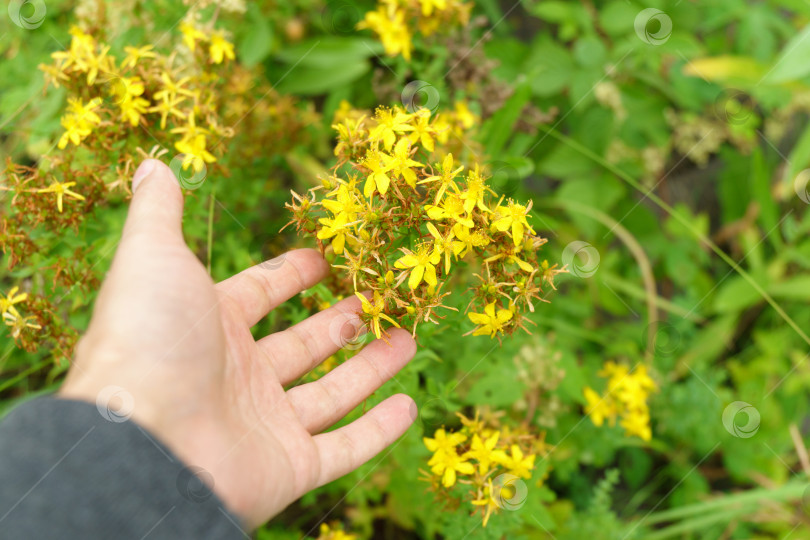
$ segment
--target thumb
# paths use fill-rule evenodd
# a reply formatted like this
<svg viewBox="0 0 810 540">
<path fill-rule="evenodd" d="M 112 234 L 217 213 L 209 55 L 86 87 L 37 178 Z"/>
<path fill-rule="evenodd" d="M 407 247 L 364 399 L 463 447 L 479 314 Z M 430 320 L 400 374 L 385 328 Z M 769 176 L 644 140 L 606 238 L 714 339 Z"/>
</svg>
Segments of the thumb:
<svg viewBox="0 0 810 540">
<path fill-rule="evenodd" d="M 132 185 L 133 195 L 123 233 L 123 240 L 134 234 L 138 236 L 143 234 L 164 240 L 168 238 L 183 241 L 182 232 L 183 196 L 181 188 L 172 170 L 157 159 L 147 159 L 138 168 L 133 176 Z"/>
</svg>

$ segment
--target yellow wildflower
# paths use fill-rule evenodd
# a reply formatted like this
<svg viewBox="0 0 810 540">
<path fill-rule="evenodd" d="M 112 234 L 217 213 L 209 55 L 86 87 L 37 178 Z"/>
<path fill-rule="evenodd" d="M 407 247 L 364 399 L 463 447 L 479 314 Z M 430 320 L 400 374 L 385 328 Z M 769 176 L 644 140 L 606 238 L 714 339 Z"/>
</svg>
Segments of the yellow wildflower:
<svg viewBox="0 0 810 540">
<path fill-rule="evenodd" d="M 411 56 L 412 38 L 405 20 L 405 14 L 393 3 L 389 3 L 387 7 L 380 5 L 377 10 L 366 13 L 364 20 L 357 25 L 357 29 L 370 29 L 378 34 L 387 54 L 391 56 L 395 56 L 401 53 L 406 60 L 410 62 Z"/>
<path fill-rule="evenodd" d="M 498 206 L 495 211 L 495 215 L 492 222 L 492 229 L 503 232 L 511 229 L 511 235 L 515 246 L 520 246 L 523 242 L 524 231 L 527 229 L 534 235 L 534 231 L 528 223 L 526 217 L 530 210 L 532 205 L 531 200 L 526 207 L 515 203 L 514 201 L 510 200 L 507 207 Z"/>
<path fill-rule="evenodd" d="M 438 10 L 445 10 L 447 6 L 446 0 L 420 0 L 422 10 L 422 14 L 426 17 L 428 17 L 432 15 L 434 8 Z"/>
<path fill-rule="evenodd" d="M 149 103 L 147 100 L 140 97 L 145 92 L 144 83 L 137 77 L 128 78 L 122 77 L 115 80 L 113 84 L 112 92 L 120 109 L 122 120 L 129 122 L 133 126 L 137 126 L 142 115 L 146 114 Z"/>
<path fill-rule="evenodd" d="M 440 181 L 440 186 L 437 192 L 434 204 L 438 204 L 449 187 L 456 193 L 460 192 L 454 180 L 458 173 L 463 170 L 463 166 L 454 169 L 454 159 L 452 153 L 448 153 L 445 157 L 440 168 L 441 174 L 428 177 L 420 181 L 419 184 Z"/>
<path fill-rule="evenodd" d="M 437 282 L 435 265 L 439 263 L 441 259 L 441 255 L 437 250 L 433 249 L 431 243 L 424 243 L 418 247 L 416 254 L 404 248 L 401 249 L 407 254 L 395 262 L 395 267 L 401 269 L 411 269 L 408 285 L 413 290 L 417 288 L 423 280 L 432 288 L 436 286 Z"/>
<path fill-rule="evenodd" d="M 399 108 L 390 109 L 383 107 L 377 108 L 376 118 L 378 125 L 369 133 L 369 139 L 373 142 L 382 141 L 386 151 L 390 151 L 393 146 L 398 134 L 405 132 L 410 128 L 408 123 L 411 119 L 411 115 L 405 113 Z"/>
<path fill-rule="evenodd" d="M 195 50 L 197 41 L 207 41 L 207 35 L 198 29 L 191 23 L 183 21 L 180 25 L 180 30 L 183 35 L 183 41 L 188 48 L 192 51 Z"/>
<path fill-rule="evenodd" d="M 83 196 L 68 189 L 76 184 L 76 182 L 69 182 L 63 183 L 55 182 L 46 188 L 37 190 L 37 193 L 55 193 L 57 197 L 57 207 L 59 212 L 61 213 L 63 209 L 63 196 L 67 195 L 68 196 L 78 200 L 86 200 Z"/>
<path fill-rule="evenodd" d="M 364 295 L 356 292 L 356 296 L 361 300 L 362 308 L 364 313 L 371 316 L 371 330 L 378 339 L 387 335 L 381 327 L 381 320 L 387 321 L 397 328 L 401 327 L 396 321 L 384 313 L 385 307 L 385 303 L 378 291 L 375 291 L 373 297 L 373 303 L 368 300 Z"/>
<path fill-rule="evenodd" d="M 431 452 L 436 453 L 455 452 L 458 445 L 464 443 L 467 439 L 466 435 L 457 432 L 449 434 L 442 428 L 435 431 L 433 438 L 424 437 L 423 441 L 425 445 Z"/>
<path fill-rule="evenodd" d="M 511 455 L 498 456 L 500 464 L 507 468 L 510 473 L 516 476 L 527 479 L 531 479 L 531 472 L 533 469 L 536 456 L 532 454 L 525 456 L 518 445 L 512 444 L 510 449 Z"/>
<path fill-rule="evenodd" d="M 137 47 L 127 46 L 123 48 L 127 55 L 122 63 L 122 68 L 125 69 L 136 66 L 141 59 L 146 58 L 156 58 L 157 56 L 155 52 L 153 52 L 154 46 L 152 45 L 148 45 L 141 47 Z"/>
<path fill-rule="evenodd" d="M 407 131 L 412 131 L 409 137 L 410 143 L 415 144 L 420 143 L 427 151 L 432 153 L 435 149 L 433 136 L 431 135 L 435 133 L 435 129 L 430 124 L 430 111 L 426 109 L 422 109 L 415 113 L 417 120 L 416 124 L 408 126 Z"/>
<path fill-rule="evenodd" d="M 430 222 L 427 223 L 427 228 L 429 232 L 434 238 L 434 243 L 435 251 L 444 256 L 445 264 L 444 274 L 449 275 L 451 262 L 450 261 L 451 255 L 453 255 L 455 251 L 455 246 L 453 242 L 453 237 L 454 235 L 451 229 L 445 236 L 441 235 L 434 225 Z"/>
<path fill-rule="evenodd" d="M 403 138 L 396 143 L 390 165 L 390 170 L 405 180 L 407 184 L 413 188 L 416 188 L 416 174 L 411 167 L 423 167 L 423 164 L 410 158 L 411 152 L 411 146 L 408 139 Z"/>
<path fill-rule="evenodd" d="M 476 247 L 483 247 L 489 244 L 492 240 L 482 231 L 477 229 L 473 230 L 459 223 L 453 226 L 454 235 L 458 239 L 453 241 L 454 248 L 453 249 L 456 256 L 462 258 Z"/>
<path fill-rule="evenodd" d="M 101 118 L 94 111 L 100 106 L 102 102 L 101 98 L 94 98 L 85 105 L 80 99 L 69 98 L 68 113 L 63 116 L 61 120 L 61 124 L 66 130 L 59 140 L 58 147 L 63 150 L 71 142 L 77 146 L 87 137 L 92 133 L 92 129 L 101 123 Z"/>
<path fill-rule="evenodd" d="M 589 386 L 584 389 L 584 396 L 587 402 L 585 411 L 590 417 L 594 425 L 598 426 L 602 426 L 605 419 L 610 419 L 613 424 L 615 421 L 615 416 L 616 412 L 609 401 L 601 396 Z"/>
<path fill-rule="evenodd" d="M 447 488 L 451 487 L 455 484 L 457 477 L 457 473 L 465 474 L 469 475 L 474 474 L 475 470 L 472 464 L 468 462 L 465 458 L 461 456 L 453 449 L 452 451 L 436 453 L 430 461 L 431 471 L 436 475 L 442 477 L 442 485 Z"/>
<path fill-rule="evenodd" d="M 19 287 L 15 286 L 4 296 L 0 293 L 0 312 L 4 317 L 6 313 L 11 313 L 14 317 L 19 317 L 20 315 L 14 305 L 23 302 L 27 299 L 27 293 L 17 294 Z"/>
<path fill-rule="evenodd" d="M 485 306 L 484 314 L 472 313 L 468 314 L 469 319 L 478 326 L 473 332 L 474 336 L 489 334 L 492 339 L 498 332 L 502 332 L 505 324 L 513 318 L 514 314 L 511 307 L 508 309 L 499 309 L 496 314 L 495 306 L 496 302 L 494 301 Z"/>
<path fill-rule="evenodd" d="M 211 61 L 215 64 L 221 64 L 225 58 L 231 60 L 235 59 L 234 50 L 234 45 L 225 39 L 224 34 L 221 32 L 215 32 L 211 35 L 209 49 L 209 54 Z"/>
<path fill-rule="evenodd" d="M 387 173 L 391 170 L 390 164 L 386 165 L 383 161 L 383 154 L 376 151 L 369 151 L 361 164 L 371 171 L 367 178 L 364 188 L 364 196 L 369 199 L 375 190 L 384 196 L 388 189 L 391 180 Z"/>
<path fill-rule="evenodd" d="M 474 434 L 471 442 L 470 449 L 464 456 L 474 459 L 478 462 L 479 474 L 484 475 L 490 470 L 492 463 L 501 463 L 508 458 L 502 450 L 494 450 L 500 436 L 500 431 L 496 431 L 491 435 L 483 440 L 478 434 Z"/>
<path fill-rule="evenodd" d="M 348 534 L 340 529 L 333 529 L 325 523 L 321 523 L 319 531 L 319 537 L 315 540 L 356 540 L 357 536 L 353 534 Z"/>
<path fill-rule="evenodd" d="M 17 339 L 26 328 L 41 329 L 41 326 L 37 324 L 29 322 L 35 318 L 33 316 L 23 317 L 16 316 L 10 313 L 4 313 L 2 317 L 5 324 L 11 328 L 11 334 L 14 339 Z"/>
<path fill-rule="evenodd" d="M 320 218 L 319 221 L 324 226 L 318 231 L 317 238 L 321 240 L 332 239 L 331 244 L 335 253 L 339 255 L 344 252 L 344 248 L 351 225 L 347 220 L 347 214 L 342 213 L 333 218 Z"/>
<path fill-rule="evenodd" d="M 206 150 L 206 137 L 203 133 L 184 138 L 175 143 L 175 148 L 184 155 L 182 165 L 183 169 L 187 169 L 192 166 L 196 174 L 201 172 L 205 166 L 205 163 L 213 163 L 218 160 Z"/>
<path fill-rule="evenodd" d="M 430 218 L 436 220 L 451 219 L 457 223 L 469 228 L 474 227 L 474 223 L 470 217 L 469 213 L 464 206 L 464 202 L 459 195 L 450 192 L 440 204 L 436 205 L 425 205 L 425 210 Z"/>
<path fill-rule="evenodd" d="M 491 478 L 487 478 L 487 483 L 484 487 L 483 492 L 480 498 L 474 499 L 471 503 L 476 506 L 485 506 L 484 515 L 482 526 L 485 528 L 492 513 L 497 511 L 500 506 L 500 501 L 494 498 L 495 490 L 493 486 Z M 499 488 L 503 490 L 505 488 L 501 487 Z"/>
</svg>

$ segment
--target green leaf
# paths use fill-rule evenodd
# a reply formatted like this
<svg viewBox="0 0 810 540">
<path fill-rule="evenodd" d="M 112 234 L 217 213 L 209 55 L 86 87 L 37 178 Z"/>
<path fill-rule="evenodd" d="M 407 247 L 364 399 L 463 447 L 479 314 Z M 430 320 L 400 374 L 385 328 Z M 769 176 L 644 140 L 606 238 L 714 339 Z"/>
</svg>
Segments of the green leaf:
<svg viewBox="0 0 810 540">
<path fill-rule="evenodd" d="M 260 10 L 251 3 L 248 14 L 243 20 L 249 23 L 245 32 L 239 41 L 237 48 L 240 61 L 247 67 L 251 67 L 258 64 L 267 58 L 273 50 L 273 29 Z"/>
<path fill-rule="evenodd" d="M 482 129 L 481 139 L 487 143 L 487 153 L 494 156 L 499 154 L 512 134 L 514 125 L 518 120 L 524 107 L 528 102 L 530 97 L 530 93 L 528 84 L 521 84 L 516 89 L 514 94 L 510 97 L 499 111 L 485 123 Z"/>
<path fill-rule="evenodd" d="M 336 87 L 348 84 L 363 76 L 371 68 L 368 61 L 344 62 L 340 66 L 322 67 L 316 67 L 299 65 L 293 67 L 289 73 L 278 86 L 278 90 L 283 93 L 309 95 L 315 95 L 325 93 Z"/>
<path fill-rule="evenodd" d="M 284 49 L 276 55 L 277 59 L 291 65 L 319 67 L 337 71 L 363 60 L 376 55 L 382 54 L 384 50 L 382 44 L 378 41 L 365 38 L 328 36 L 310 39 Z"/>
<path fill-rule="evenodd" d="M 804 77 L 810 73 L 810 62 L 807 61 L 810 56 L 810 25 L 808 25 L 798 34 L 793 37 L 783 48 L 782 52 L 765 78 L 765 81 L 772 84 L 793 81 Z"/>
</svg>

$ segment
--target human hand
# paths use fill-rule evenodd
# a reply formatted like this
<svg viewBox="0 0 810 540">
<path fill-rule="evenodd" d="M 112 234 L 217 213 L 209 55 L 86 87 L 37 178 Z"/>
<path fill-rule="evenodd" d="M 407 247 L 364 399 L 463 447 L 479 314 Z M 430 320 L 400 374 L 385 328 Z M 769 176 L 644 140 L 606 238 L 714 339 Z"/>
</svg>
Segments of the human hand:
<svg viewBox="0 0 810 540">
<path fill-rule="evenodd" d="M 349 425 L 327 433 L 320 432 L 336 423 L 405 365 L 415 354 L 415 344 L 407 331 L 394 329 L 390 337 L 391 346 L 376 339 L 351 359 L 317 381 L 283 390 L 342 346 L 340 342 L 360 327 L 358 298 L 350 297 L 286 330 L 255 341 L 250 331 L 269 311 L 326 276 L 330 267 L 316 250 L 296 250 L 216 284 L 184 242 L 181 226 L 184 196 L 170 168 L 156 160 L 146 160 L 133 177 L 133 197 L 121 241 L 96 302 L 90 326 L 78 346 L 75 361 L 60 392 L 62 397 L 96 402 L 105 388 L 122 387 L 132 398 L 131 417 L 152 432 L 189 466 L 200 467 L 212 476 L 211 489 L 251 528 L 261 524 L 306 492 L 354 470 L 401 436 L 417 416 L 415 402 L 405 395 L 393 395 Z"/>
</svg>

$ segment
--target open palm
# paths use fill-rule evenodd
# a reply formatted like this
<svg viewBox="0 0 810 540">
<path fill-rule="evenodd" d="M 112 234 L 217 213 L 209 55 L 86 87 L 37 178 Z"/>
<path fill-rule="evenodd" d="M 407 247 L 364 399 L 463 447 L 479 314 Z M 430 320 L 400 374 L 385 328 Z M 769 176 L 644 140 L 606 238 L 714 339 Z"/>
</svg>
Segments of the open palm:
<svg viewBox="0 0 810 540">
<path fill-rule="evenodd" d="M 415 402 L 403 395 L 392 396 L 349 425 L 327 433 L 320 432 L 336 423 L 411 360 L 416 346 L 407 331 L 392 331 L 391 346 L 377 339 L 344 364 L 317 381 L 284 390 L 357 334 L 359 299 L 352 297 L 290 328 L 255 341 L 249 329 L 280 304 L 321 280 L 328 273 L 328 265 L 316 250 L 297 250 L 255 266 L 216 285 L 184 242 L 181 229 L 183 196 L 170 168 L 152 159 L 142 165 L 133 182 L 134 194 L 123 236 L 97 301 L 90 327 L 78 347 L 77 358 L 61 391 L 62 396 L 96 401 L 126 396 L 132 418 L 149 429 L 210 484 L 225 504 L 251 527 L 262 523 L 306 492 L 354 470 L 401 436 L 416 416 Z"/>
</svg>

